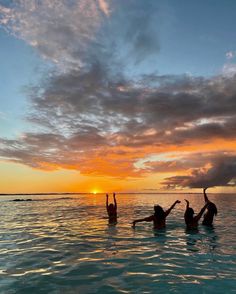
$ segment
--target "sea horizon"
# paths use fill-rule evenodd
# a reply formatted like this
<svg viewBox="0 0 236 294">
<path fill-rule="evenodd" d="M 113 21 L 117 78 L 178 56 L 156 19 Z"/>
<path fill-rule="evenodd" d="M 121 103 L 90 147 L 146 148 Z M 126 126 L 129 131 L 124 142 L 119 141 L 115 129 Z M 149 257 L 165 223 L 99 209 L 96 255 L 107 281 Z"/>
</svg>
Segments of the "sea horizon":
<svg viewBox="0 0 236 294">
<path fill-rule="evenodd" d="M 184 215 L 186 206 L 184 198 L 188 199 L 196 212 L 200 211 L 204 205 L 204 198 L 197 194 L 180 195 L 172 194 L 167 198 L 165 194 L 150 195 L 134 194 L 122 194 L 117 196 L 117 223 L 110 223 L 107 215 L 105 195 L 80 194 L 73 197 L 68 196 L 60 197 L 39 195 L 36 201 L 11 202 L 12 196 L 6 196 L 8 201 L 1 201 L 0 210 L 0 234 L 1 238 L 0 247 L 0 292 L 5 293 L 62 293 L 83 293 L 87 294 L 98 293 L 165 293 L 204 293 L 210 291 L 220 293 L 233 293 L 236 289 L 235 285 L 236 259 L 235 235 L 236 223 L 235 213 L 236 209 L 236 197 L 216 194 L 208 195 L 210 200 L 214 202 L 218 210 L 218 214 L 214 218 L 214 223 L 212 227 L 203 227 L 201 219 L 197 230 L 191 231 L 186 230 Z M 144 221 L 132 226 L 133 220 L 142 219 L 148 217 L 154 213 L 153 206 L 159 204 L 166 211 L 177 199 L 181 201 L 173 209 L 167 218 L 165 229 L 153 229 L 153 223 Z M 109 204 L 113 202 L 113 197 L 109 197 Z"/>
<path fill-rule="evenodd" d="M 204 193 L 198 192 L 96 192 L 98 193 L 90 192 L 44 192 L 46 193 L 42 192 L 43 193 L 37 192 L 39 193 L 0 193 L 0 196 L 15 196 L 19 195 L 20 196 L 29 195 L 33 196 L 42 195 L 50 195 L 54 196 L 61 195 L 95 195 L 102 195 L 111 194 L 115 193 L 116 195 L 131 194 L 142 194 L 146 195 L 149 194 L 153 195 L 158 194 L 164 194 L 168 195 L 168 194 L 172 195 L 177 194 L 197 194 L 201 195 Z M 209 192 L 208 194 L 230 195 L 236 195 L 236 192 L 227 193 L 219 192 Z"/>
<path fill-rule="evenodd" d="M 187 0 L 0 0 L 0 222 L 0 294 L 73 294 L 159 294 L 174 293 L 179 294 L 236 293 L 236 41 L 236 1 Z"/>
</svg>

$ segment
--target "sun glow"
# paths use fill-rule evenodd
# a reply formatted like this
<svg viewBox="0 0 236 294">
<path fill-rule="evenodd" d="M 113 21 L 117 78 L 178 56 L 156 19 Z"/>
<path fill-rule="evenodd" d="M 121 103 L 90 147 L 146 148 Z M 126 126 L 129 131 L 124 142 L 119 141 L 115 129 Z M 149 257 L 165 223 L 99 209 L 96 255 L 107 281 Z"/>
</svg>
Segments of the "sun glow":
<svg viewBox="0 0 236 294">
<path fill-rule="evenodd" d="M 93 189 L 91 193 L 95 195 L 99 192 L 97 191 L 99 190 L 95 189 L 94 190 Z"/>
</svg>

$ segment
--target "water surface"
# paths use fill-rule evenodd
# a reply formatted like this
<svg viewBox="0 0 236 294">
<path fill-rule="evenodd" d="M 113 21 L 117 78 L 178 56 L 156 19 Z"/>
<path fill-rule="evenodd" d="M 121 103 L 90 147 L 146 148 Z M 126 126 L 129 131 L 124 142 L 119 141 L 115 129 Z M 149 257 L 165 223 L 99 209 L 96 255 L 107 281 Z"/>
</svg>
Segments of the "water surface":
<svg viewBox="0 0 236 294">
<path fill-rule="evenodd" d="M 105 195 L 41 196 L 31 196 L 0 197 L 0 289 L 1 293 L 236 293 L 235 281 L 236 277 L 236 195 L 219 195 L 209 194 L 210 199 L 216 203 L 219 211 L 213 228 L 206 228 L 200 225 L 198 233 L 186 231 L 183 219 L 185 206 L 183 199 L 188 198 L 192 207 L 197 211 L 204 205 L 202 195 L 192 194 L 187 195 L 147 194 L 117 195 L 119 219 L 116 226 L 109 226 L 106 216 L 105 203 Z M 153 214 L 153 204 L 160 204 L 166 209 L 177 199 L 182 201 L 167 218 L 167 229 L 160 231 L 152 230 L 152 223 L 137 223 L 135 230 L 131 227 L 131 222 L 136 218 L 141 218 Z M 19 198 L 31 198 L 35 201 L 23 202 L 13 202 L 8 199 Z"/>
</svg>

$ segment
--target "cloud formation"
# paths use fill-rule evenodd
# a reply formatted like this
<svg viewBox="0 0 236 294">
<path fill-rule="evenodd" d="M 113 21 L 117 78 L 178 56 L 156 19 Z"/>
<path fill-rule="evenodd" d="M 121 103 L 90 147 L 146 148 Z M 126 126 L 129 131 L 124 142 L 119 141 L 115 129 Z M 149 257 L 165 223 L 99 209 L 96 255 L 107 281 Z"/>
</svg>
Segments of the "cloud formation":
<svg viewBox="0 0 236 294">
<path fill-rule="evenodd" d="M 185 77 L 179 78 L 156 76 L 159 87 L 144 87 L 122 79 L 116 81 L 110 80 L 106 70 L 97 65 L 86 72 L 75 71 L 50 77 L 43 88 L 39 87 L 38 94 L 33 87 L 30 92 L 34 110 L 28 119 L 44 128 L 44 132 L 28 133 L 20 139 L 12 141 L 6 140 L 1 141 L 0 155 L 5 158 L 26 164 L 33 167 L 48 169 L 59 167 L 79 169 L 83 174 L 93 174 L 115 176 L 139 176 L 149 173 L 175 172 L 189 170 L 193 166 L 186 160 L 147 164 L 145 168 L 138 170 L 135 164 L 141 157 L 146 157 L 150 154 L 157 154 L 172 146 L 180 147 L 192 145 L 200 145 L 217 139 L 228 140 L 235 140 L 235 81 L 218 77 L 209 80 Z M 206 157 L 202 161 L 197 157 L 199 171 L 205 164 Z M 170 187 L 174 185 L 172 181 L 164 183 Z M 214 156 L 212 164 L 218 159 Z M 179 185 L 187 185 L 184 177 L 184 183 Z M 197 185 L 188 184 L 192 187 Z"/>
<path fill-rule="evenodd" d="M 145 86 L 121 79 L 110 79 L 109 74 L 101 65 L 94 65 L 88 72 L 75 71 L 50 77 L 43 89 L 39 88 L 38 94 L 32 89 L 31 98 L 34 105 L 34 113 L 30 119 L 59 133 L 70 134 L 76 131 L 82 131 L 86 126 L 95 127 L 98 133 L 103 133 L 112 140 L 114 145 L 121 145 L 129 147 L 138 146 L 144 146 L 151 143 L 155 145 L 172 144 L 184 144 L 195 141 L 203 142 L 217 138 L 228 139 L 235 139 L 235 122 L 236 100 L 235 77 L 226 79 L 222 77 L 207 79 L 192 78 L 185 76 L 180 78 L 155 76 L 158 86 Z M 149 77 L 153 82 L 153 76 Z"/>
<path fill-rule="evenodd" d="M 236 186 L 236 155 L 224 155 L 224 156 L 217 154 L 218 155 L 213 157 L 208 158 L 208 164 L 204 167 L 196 169 L 196 168 L 192 169 L 191 175 L 183 176 L 176 176 L 165 179 L 166 180 L 162 183 L 169 188 L 184 187 L 195 188 L 199 188 L 219 186 Z"/>
<path fill-rule="evenodd" d="M 85 65 L 86 53 L 90 45 L 95 39 L 95 35 L 101 24 L 104 14 L 100 8 L 104 7 L 101 2 L 97 2 L 93 0 L 63 1 L 59 0 L 52 1 L 48 0 L 38 1 L 26 0 L 13 1 L 13 4 L 9 7 L 0 6 L 0 21 L 9 32 L 22 39 L 35 48 L 42 56 L 55 63 L 62 68 L 79 68 Z"/>
<path fill-rule="evenodd" d="M 236 55 L 236 51 L 229 51 L 227 52 L 226 53 L 226 58 L 229 59 L 233 59 Z"/>
<path fill-rule="evenodd" d="M 36 126 L 36 130 L 13 140 L 0 139 L 0 156 L 11 161 L 22 163 L 32 167 L 50 170 L 62 167 L 79 170 L 83 174 L 107 175 L 114 177 L 133 177 L 145 175 L 149 173 L 181 172 L 185 175 L 166 179 L 163 184 L 169 187 L 179 186 L 186 187 L 199 187 L 203 185 L 227 185 L 235 176 L 234 167 L 230 166 L 228 153 L 201 156 L 196 157 L 195 153 L 185 158 L 178 158 L 174 161 L 147 161 L 142 168 L 137 168 L 137 162 L 154 154 L 161 154 L 174 147 L 188 150 L 189 146 L 198 146 L 219 140 L 227 142 L 236 140 L 236 74 L 218 76 L 207 78 L 184 75 L 158 75 L 155 67 L 147 74 L 139 70 L 139 76 L 130 74 L 152 57 L 156 56 L 160 49 L 158 29 L 159 21 L 159 9 L 157 1 L 132 1 L 97 1 L 93 0 L 67 1 L 53 1 L 46 0 L 38 1 L 22 0 L 9 7 L 0 6 L 0 23 L 7 29 L 30 44 L 43 56 L 55 64 L 55 69 L 36 86 L 27 88 L 33 109 L 26 119 Z M 219 166 L 224 166 L 224 177 L 220 178 Z M 186 170 L 192 174 L 186 176 Z"/>
<path fill-rule="evenodd" d="M 96 0 L 80 0 L 76 1 L 72 0 L 67 1 L 59 0 L 52 1 L 48 0 L 37 1 L 35 0 L 21 0 L 15 1 L 7 7 L 0 4 L 0 24 L 12 34 L 24 40 L 33 47 L 44 57 L 57 65 L 57 70 L 80 70 L 85 67 L 89 67 L 95 63 L 101 63 L 117 73 L 122 69 L 119 67 L 128 67 L 128 63 L 132 64 L 149 59 L 150 55 L 155 54 L 159 51 L 158 28 L 158 4 L 154 1 L 149 1 L 149 6 L 141 0 L 134 1 Z"/>
</svg>

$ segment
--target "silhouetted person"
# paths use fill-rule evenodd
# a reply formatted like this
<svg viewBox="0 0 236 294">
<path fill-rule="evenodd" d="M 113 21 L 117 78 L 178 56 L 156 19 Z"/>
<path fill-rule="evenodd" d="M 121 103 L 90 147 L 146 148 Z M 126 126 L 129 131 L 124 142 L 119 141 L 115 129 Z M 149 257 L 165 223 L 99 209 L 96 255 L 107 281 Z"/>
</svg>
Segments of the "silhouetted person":
<svg viewBox="0 0 236 294">
<path fill-rule="evenodd" d="M 153 221 L 154 229 L 160 229 L 165 228 L 166 224 L 166 218 L 177 203 L 180 203 L 179 199 L 178 201 L 177 199 L 174 203 L 168 210 L 164 211 L 162 207 L 158 205 L 154 206 L 154 214 L 148 217 L 141 219 L 140 219 L 133 221 L 133 227 L 135 227 L 135 225 L 137 222 L 141 222 L 146 221 L 144 222 L 149 222 Z"/>
<path fill-rule="evenodd" d="M 215 204 L 213 202 L 209 201 L 209 200 L 206 193 L 207 188 L 204 188 L 203 190 L 205 203 L 208 203 L 207 210 L 207 211 L 204 216 L 203 219 L 203 220 L 202 224 L 208 226 L 212 226 L 213 220 L 215 215 L 216 217 L 217 213 L 217 208 Z"/>
<path fill-rule="evenodd" d="M 208 206 L 208 203 L 206 203 L 204 207 L 201 210 L 195 217 L 194 214 L 194 210 L 190 207 L 189 206 L 189 201 L 185 199 L 186 203 L 186 210 L 184 216 L 185 222 L 187 226 L 187 229 L 197 229 L 198 227 L 198 223 L 204 212 Z"/>
<path fill-rule="evenodd" d="M 108 215 L 109 220 L 109 224 L 115 224 L 117 221 L 117 205 L 115 193 L 113 193 L 114 204 L 112 203 L 108 205 L 108 200 L 109 196 L 110 195 L 106 194 L 106 207 Z"/>
</svg>

